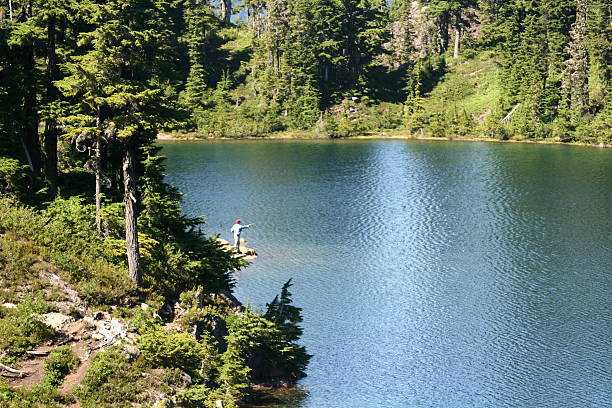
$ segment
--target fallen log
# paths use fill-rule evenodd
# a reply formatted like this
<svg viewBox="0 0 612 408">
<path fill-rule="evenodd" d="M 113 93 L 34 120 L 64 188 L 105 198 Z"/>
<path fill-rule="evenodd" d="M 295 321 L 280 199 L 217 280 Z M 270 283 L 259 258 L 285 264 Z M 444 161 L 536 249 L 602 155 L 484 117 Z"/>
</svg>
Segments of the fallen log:
<svg viewBox="0 0 612 408">
<path fill-rule="evenodd" d="M 21 379 L 22 378 L 31 374 L 30 373 L 25 371 L 17 370 L 10 367 L 1 363 L 0 364 L 0 369 L 1 369 L 8 372 L 12 374 L 18 375 Z"/>
<path fill-rule="evenodd" d="M 50 353 L 49 352 L 48 350 L 28 350 L 30 351 L 26 351 L 26 354 L 34 356 L 46 356 Z"/>
</svg>

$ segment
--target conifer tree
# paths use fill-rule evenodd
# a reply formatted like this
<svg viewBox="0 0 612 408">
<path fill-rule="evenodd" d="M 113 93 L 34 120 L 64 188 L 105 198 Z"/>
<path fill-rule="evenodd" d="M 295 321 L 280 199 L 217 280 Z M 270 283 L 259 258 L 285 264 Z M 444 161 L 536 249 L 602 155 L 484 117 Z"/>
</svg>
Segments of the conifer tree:
<svg viewBox="0 0 612 408">
<path fill-rule="evenodd" d="M 391 56 L 391 61 L 390 65 L 394 68 L 398 68 L 407 65 L 411 60 L 415 51 L 413 43 L 414 31 L 411 12 L 412 12 L 412 2 L 408 0 L 392 0 L 389 11 L 390 25 L 389 29 L 391 38 L 389 45 L 389 52 Z"/>
<path fill-rule="evenodd" d="M 187 45 L 187 51 L 189 62 L 189 72 L 185 84 L 185 89 L 181 95 L 181 102 L 192 110 L 197 109 L 201 109 L 204 105 L 204 98 L 207 88 L 207 76 L 206 67 L 210 67 L 213 65 L 211 61 L 206 61 L 206 42 L 211 40 L 210 39 L 217 28 L 216 19 L 212 13 L 210 5 L 204 0 L 186 0 L 182 7 L 185 23 L 186 23 L 184 39 Z"/>
<path fill-rule="evenodd" d="M 35 7 L 34 0 L 27 0 L 17 4 L 11 4 L 15 17 L 10 25 L 10 36 L 8 40 L 8 46 L 12 48 L 11 57 L 19 67 L 20 73 L 13 84 L 19 105 L 17 124 L 19 124 L 19 132 L 25 155 L 32 171 L 41 172 L 43 168 L 42 155 L 38 131 L 39 116 L 38 111 L 38 91 L 37 87 L 39 75 L 36 65 L 36 57 L 35 52 L 37 40 L 43 35 L 34 18 Z"/>
<path fill-rule="evenodd" d="M 588 97 L 588 73 L 589 67 L 587 44 L 587 23 L 588 9 L 586 0 L 577 0 L 578 6 L 576 12 L 576 20 L 572 27 L 571 34 L 571 41 L 569 45 L 569 51 L 570 57 L 566 62 L 569 72 L 570 94 L 571 107 L 574 121 L 586 113 L 589 104 Z"/>
<path fill-rule="evenodd" d="M 142 273 L 137 222 L 139 195 L 136 189 L 139 175 L 135 169 L 140 156 L 140 148 L 149 144 L 155 139 L 158 125 L 163 118 L 161 106 L 163 96 L 158 86 L 160 71 L 165 62 L 164 56 L 167 51 L 167 30 L 162 26 L 165 13 L 165 2 L 152 0 L 141 1 L 133 0 L 124 1 L 112 0 L 100 7 L 99 20 L 95 30 L 84 35 L 82 45 L 87 46 L 85 55 L 75 57 L 72 63 L 67 64 L 68 75 L 59 85 L 69 95 L 83 97 L 76 107 L 76 113 L 82 112 L 90 120 L 88 130 L 94 132 L 98 140 L 101 136 L 101 124 L 107 123 L 112 130 L 113 142 L 118 143 L 122 152 L 121 167 L 123 186 L 127 261 L 130 277 L 139 287 L 142 283 Z"/>
</svg>

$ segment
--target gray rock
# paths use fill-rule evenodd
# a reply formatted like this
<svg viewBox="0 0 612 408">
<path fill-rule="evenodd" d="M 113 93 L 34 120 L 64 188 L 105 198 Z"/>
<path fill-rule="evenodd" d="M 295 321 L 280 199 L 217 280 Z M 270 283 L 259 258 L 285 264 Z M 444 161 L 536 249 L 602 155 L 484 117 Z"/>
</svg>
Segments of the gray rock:
<svg viewBox="0 0 612 408">
<path fill-rule="evenodd" d="M 138 347 L 137 347 L 133 345 L 124 345 L 123 350 L 126 356 L 127 360 L 131 362 L 135 360 L 139 357 L 141 353 Z"/>
<path fill-rule="evenodd" d="M 53 313 L 48 313 L 41 316 L 42 322 L 51 327 L 57 331 L 60 331 L 67 324 L 76 320 L 72 317 L 60 313 L 52 312 Z"/>
</svg>

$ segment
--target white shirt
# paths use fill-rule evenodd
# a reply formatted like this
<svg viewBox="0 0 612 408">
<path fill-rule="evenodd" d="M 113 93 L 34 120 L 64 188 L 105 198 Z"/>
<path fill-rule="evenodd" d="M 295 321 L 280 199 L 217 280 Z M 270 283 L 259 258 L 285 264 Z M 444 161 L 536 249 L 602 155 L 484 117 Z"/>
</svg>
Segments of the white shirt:
<svg viewBox="0 0 612 408">
<path fill-rule="evenodd" d="M 238 223 L 237 223 L 233 225 L 230 231 L 235 235 L 240 236 L 242 230 L 250 227 L 247 225 L 242 225 Z"/>
</svg>

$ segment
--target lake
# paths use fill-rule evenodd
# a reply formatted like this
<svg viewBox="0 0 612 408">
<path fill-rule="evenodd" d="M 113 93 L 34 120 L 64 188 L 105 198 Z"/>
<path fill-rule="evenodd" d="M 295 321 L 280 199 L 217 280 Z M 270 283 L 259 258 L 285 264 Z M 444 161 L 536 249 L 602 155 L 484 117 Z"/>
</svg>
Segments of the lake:
<svg viewBox="0 0 612 408">
<path fill-rule="evenodd" d="M 303 408 L 438 407 L 611 407 L 611 317 L 610 308 L 612 257 L 612 150 L 568 146 L 401 140 L 348 140 L 344 141 L 254 141 L 160 142 L 167 158 L 168 180 L 185 192 L 184 209 L 191 216 L 206 215 L 205 232 L 230 239 L 229 227 L 237 217 L 255 226 L 242 235 L 261 257 L 237 275 L 237 297 L 262 309 L 291 277 L 294 303 L 303 309 L 304 344 L 313 356 L 306 378 L 300 381 L 306 392 L 282 406 Z"/>
</svg>

